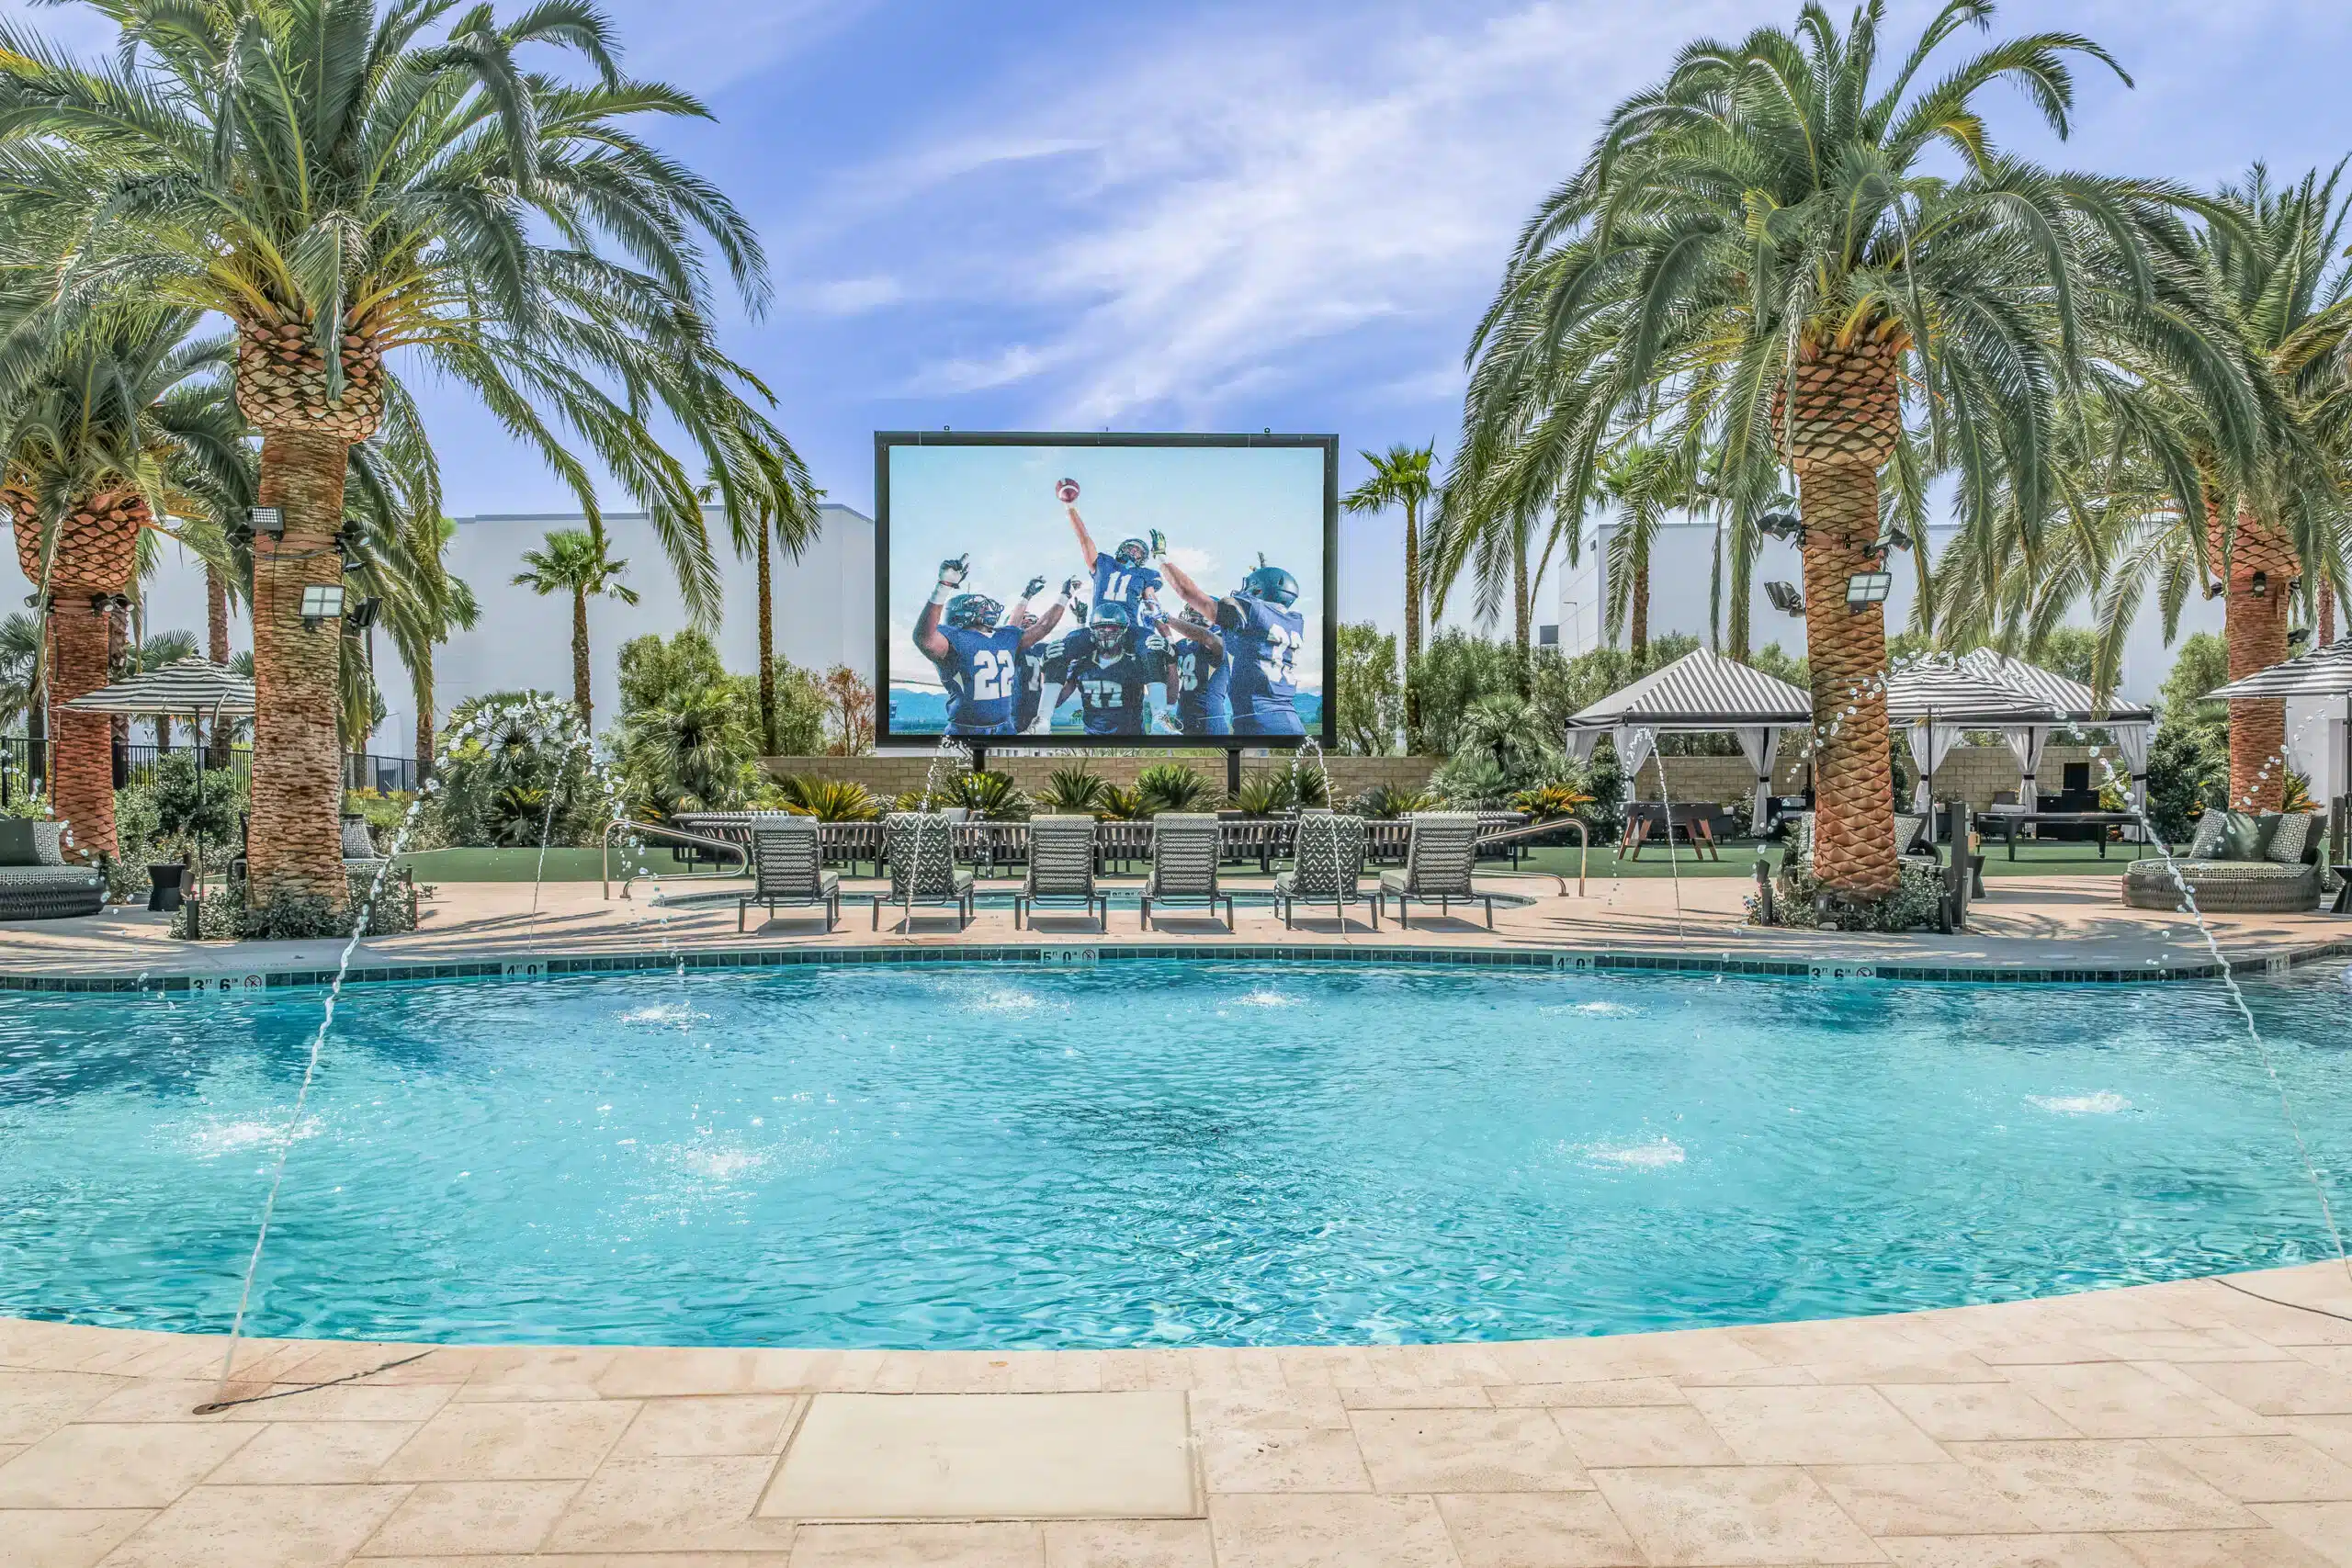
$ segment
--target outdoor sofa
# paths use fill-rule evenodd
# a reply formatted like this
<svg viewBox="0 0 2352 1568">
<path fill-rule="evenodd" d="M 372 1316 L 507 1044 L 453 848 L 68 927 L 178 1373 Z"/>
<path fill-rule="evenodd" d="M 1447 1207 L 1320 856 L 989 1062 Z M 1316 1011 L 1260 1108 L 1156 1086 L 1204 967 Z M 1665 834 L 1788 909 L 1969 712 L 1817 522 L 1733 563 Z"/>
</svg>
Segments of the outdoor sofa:
<svg viewBox="0 0 2352 1568">
<path fill-rule="evenodd" d="M 2122 881 L 2122 897 L 2126 907 L 2173 910 L 2182 904 L 2181 883 L 2185 882 L 2199 910 L 2224 913 L 2281 913 L 2311 911 L 2318 905 L 2322 877 L 2318 852 L 2321 834 L 2316 818 L 2302 813 L 2252 815 L 2209 810 L 2199 818 L 2197 833 L 2186 855 L 2173 862 L 2160 856 L 2140 859 L 2127 867 Z"/>
<path fill-rule="evenodd" d="M 105 907 L 105 875 L 96 866 L 65 864 L 62 852 L 62 822 L 22 819 L 0 820 L 0 919 L 38 919 L 68 918 L 96 913 Z"/>
</svg>

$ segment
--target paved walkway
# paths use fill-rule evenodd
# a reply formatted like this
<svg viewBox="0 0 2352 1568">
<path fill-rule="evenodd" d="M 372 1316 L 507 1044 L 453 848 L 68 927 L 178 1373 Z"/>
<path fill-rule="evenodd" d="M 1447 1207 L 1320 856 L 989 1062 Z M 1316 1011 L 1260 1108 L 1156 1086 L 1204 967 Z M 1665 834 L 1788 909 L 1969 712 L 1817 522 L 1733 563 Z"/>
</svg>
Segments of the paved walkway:
<svg viewBox="0 0 2352 1568">
<path fill-rule="evenodd" d="M 1036 940 L 1092 943 L 1175 940 L 1211 945 L 1261 945 L 1275 942 L 1520 947 L 2018 969 L 2062 965 L 2129 971 L 2211 962 L 2196 925 L 2179 913 L 2123 908 L 2113 878 L 2058 876 L 1999 878 L 1973 907 L 1968 933 L 1870 936 L 1755 928 L 1744 923 L 1747 885 L 1732 879 L 1589 878 L 1580 897 L 1573 876 L 1482 874 L 1479 884 L 1525 901 L 1498 910 L 1491 934 L 1476 911 L 1443 918 L 1418 905 L 1409 931 L 1389 919 L 1376 934 L 1360 907 L 1342 928 L 1329 911 L 1303 910 L 1295 931 L 1250 894 L 1264 885 L 1242 880 L 1237 931 L 1194 910 L 1167 912 L 1154 934 L 1142 931 L 1132 898 L 1114 907 L 1108 932 L 1072 912 L 1042 914 L 1031 931 L 1015 931 L 1008 907 L 986 908 L 964 932 L 947 909 L 922 908 L 904 932 L 897 909 L 885 909 L 877 931 L 865 898 L 876 883 L 850 880 L 841 928 L 827 937 L 820 915 L 752 910 L 746 933 L 739 934 L 731 883 L 638 885 L 634 898 L 604 898 L 596 883 L 553 883 L 538 890 L 519 883 L 444 884 L 431 890 L 417 932 L 364 942 L 358 963 L 478 962 L 502 957 L 752 947 L 988 944 Z M 171 940 L 162 916 L 116 908 L 85 919 L 0 923 L 0 973 L 125 975 L 333 967 L 341 942 L 200 944 Z M 2352 941 L 2352 919 L 2314 913 L 2209 917 L 2231 959 L 2282 956 Z M 675 896 L 718 900 L 675 908 Z"/>
<path fill-rule="evenodd" d="M 1905 1564 L 1911 1568 L 2336 1568 L 2352 1565 L 2352 1280 L 2328 1265 L 2008 1304 L 1849 1320 L 1589 1339 L 1422 1347 L 1099 1352 L 929 1352 L 441 1348 L 391 1369 L 304 1392 L 424 1348 L 303 1342 L 248 1344 L 231 1410 L 200 1416 L 221 1357 L 220 1340 L 0 1320 L 0 1561 L 15 1568 L 274 1568 L 337 1563 L 665 1568 L 1568 1568 L 1575 1565 Z"/>
</svg>

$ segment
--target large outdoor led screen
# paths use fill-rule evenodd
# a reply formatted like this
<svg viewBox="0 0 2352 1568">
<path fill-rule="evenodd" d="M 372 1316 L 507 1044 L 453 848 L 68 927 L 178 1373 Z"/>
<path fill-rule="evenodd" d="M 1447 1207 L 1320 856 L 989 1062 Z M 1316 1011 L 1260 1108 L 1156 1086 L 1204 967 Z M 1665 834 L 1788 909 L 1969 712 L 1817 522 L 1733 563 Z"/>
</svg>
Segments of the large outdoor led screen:
<svg viewBox="0 0 2352 1568">
<path fill-rule="evenodd" d="M 1136 747 L 1295 745 L 1306 737 L 1330 742 L 1326 682 L 1333 622 L 1330 547 L 1336 513 L 1337 437 L 883 433 L 877 435 L 879 731 L 884 740 L 959 736 L 985 745 Z"/>
</svg>

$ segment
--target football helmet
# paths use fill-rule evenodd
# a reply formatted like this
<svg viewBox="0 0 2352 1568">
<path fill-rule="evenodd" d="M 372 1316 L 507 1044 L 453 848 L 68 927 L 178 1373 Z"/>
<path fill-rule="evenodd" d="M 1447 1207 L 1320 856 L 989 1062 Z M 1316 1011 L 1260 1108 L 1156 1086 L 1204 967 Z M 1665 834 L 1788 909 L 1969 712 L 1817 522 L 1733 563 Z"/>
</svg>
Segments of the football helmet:
<svg viewBox="0 0 2352 1568">
<path fill-rule="evenodd" d="M 1149 558 L 1149 545 L 1146 539 L 1132 537 L 1122 541 L 1115 551 L 1114 558 L 1120 563 L 1131 566 L 1142 566 Z"/>
<path fill-rule="evenodd" d="M 964 593 L 953 597 L 945 606 L 943 618 L 947 625 L 983 633 L 995 630 L 1003 614 L 1003 605 L 983 593 Z"/>
<path fill-rule="evenodd" d="M 1261 554 L 1258 566 L 1245 577 L 1241 592 L 1286 607 L 1293 605 L 1300 594 L 1299 585 L 1295 577 L 1284 570 L 1267 564 L 1264 556 Z"/>
<path fill-rule="evenodd" d="M 1131 618 L 1125 605 L 1114 602 L 1096 607 L 1088 628 L 1096 651 L 1105 653 L 1115 652 L 1125 646 L 1132 627 Z"/>
</svg>

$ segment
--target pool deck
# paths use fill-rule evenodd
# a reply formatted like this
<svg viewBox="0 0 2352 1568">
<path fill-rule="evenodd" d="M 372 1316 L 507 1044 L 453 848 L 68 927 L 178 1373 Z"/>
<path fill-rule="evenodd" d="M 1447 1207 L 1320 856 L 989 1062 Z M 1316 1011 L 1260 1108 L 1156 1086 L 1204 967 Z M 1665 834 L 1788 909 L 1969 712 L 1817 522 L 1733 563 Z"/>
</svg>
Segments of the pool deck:
<svg viewBox="0 0 2352 1568">
<path fill-rule="evenodd" d="M 866 899 L 876 883 L 845 880 L 843 919 L 829 937 L 812 911 L 783 909 L 772 923 L 756 908 L 741 935 L 732 896 L 722 903 L 665 908 L 644 882 L 631 899 L 604 898 L 596 883 L 545 884 L 534 914 L 532 886 L 515 883 L 440 884 L 423 903 L 416 932 L 362 942 L 356 965 L 475 963 L 533 957 L 770 950 L 1174 942 L 1207 948 L 1341 944 L 1351 947 L 1476 948 L 1944 967 L 1980 974 L 2065 968 L 2144 975 L 2208 968 L 2212 959 L 2193 922 L 2179 913 L 2123 908 L 2112 876 L 2003 876 L 1972 908 L 1971 931 L 1952 936 L 1826 933 L 1747 926 L 1742 900 L 1752 889 L 1743 879 L 1589 878 L 1584 895 L 1550 874 L 1482 875 L 1479 885 L 1528 900 L 1498 910 L 1492 933 L 1476 910 L 1443 918 L 1418 905 L 1409 931 L 1387 919 L 1376 934 L 1360 906 L 1342 928 L 1329 910 L 1303 909 L 1293 931 L 1264 903 L 1240 905 L 1236 931 L 1193 909 L 1167 911 L 1152 934 L 1141 931 L 1133 900 L 1114 907 L 1107 932 L 1076 913 L 1043 913 L 1029 931 L 1015 931 L 1008 907 L 988 908 L 961 933 L 950 910 L 920 908 L 908 931 L 891 908 L 875 930 Z M 0 922 L 0 976 L 136 976 L 332 969 L 341 942 L 192 943 L 170 939 L 161 915 L 117 908 L 72 920 Z M 2352 952 L 2352 918 L 2311 914 L 2209 916 L 2226 957 L 2253 964 Z M 709 897 L 728 885 L 671 882 L 667 891 Z M 1255 878 L 1234 880 L 1244 899 L 1265 886 Z"/>
<path fill-rule="evenodd" d="M 2342 1568 L 2352 1563 L 2352 1280 L 2335 1264 L 2008 1303 L 1868 1318 L 1568 1340 L 1351 1348 L 950 1352 L 425 1347 L 287 1341 L 248 1343 L 231 1397 L 259 1400 L 205 1416 L 223 1350 L 219 1339 L 0 1319 L 0 1561 L 17 1568 L 287 1568 L 313 1564 L 723 1568 L 1570 1568 L 1575 1565 L 1903 1564 L 1914 1568 Z"/>
</svg>

